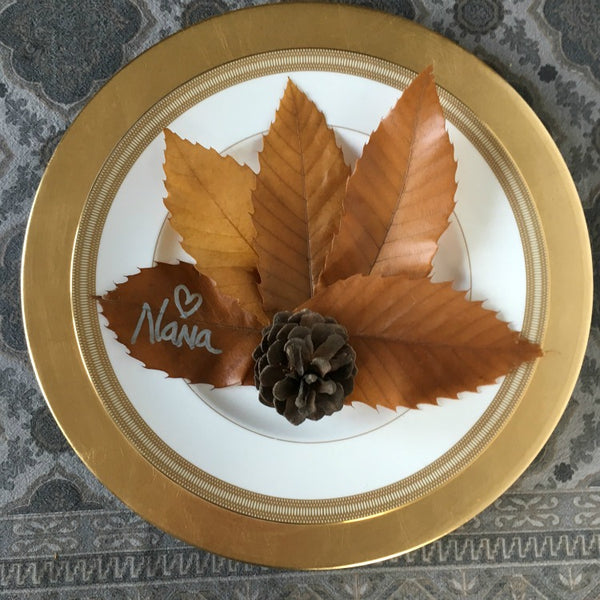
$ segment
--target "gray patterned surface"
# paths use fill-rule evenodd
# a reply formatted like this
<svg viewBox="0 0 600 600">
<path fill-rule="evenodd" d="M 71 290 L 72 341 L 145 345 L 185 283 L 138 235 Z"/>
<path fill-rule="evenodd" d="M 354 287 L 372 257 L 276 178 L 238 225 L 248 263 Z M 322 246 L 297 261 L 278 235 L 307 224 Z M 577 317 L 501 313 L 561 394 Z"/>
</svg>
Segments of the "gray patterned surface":
<svg viewBox="0 0 600 600">
<path fill-rule="evenodd" d="M 9 598 L 128 599 L 287 599 L 291 600 L 344 599 L 556 599 L 599 600 L 600 594 L 600 302 L 595 304 L 594 323 L 582 374 L 566 413 L 546 447 L 519 481 L 487 510 L 454 533 L 422 549 L 383 563 L 341 572 L 304 573 L 282 572 L 230 561 L 186 546 L 136 517 L 93 478 L 69 448 L 45 406 L 27 358 L 19 306 L 19 263 L 25 223 L 39 179 L 60 137 L 87 100 L 120 67 L 169 34 L 212 15 L 257 3 L 250 0 L 16 0 L 0 0 L 0 596 Z M 600 246 L 600 8 L 599 0 L 457 0 L 359 0 L 352 2 L 408 17 L 450 38 L 482 59 L 513 85 L 547 126 L 570 167 L 586 212 L 598 277 Z"/>
</svg>

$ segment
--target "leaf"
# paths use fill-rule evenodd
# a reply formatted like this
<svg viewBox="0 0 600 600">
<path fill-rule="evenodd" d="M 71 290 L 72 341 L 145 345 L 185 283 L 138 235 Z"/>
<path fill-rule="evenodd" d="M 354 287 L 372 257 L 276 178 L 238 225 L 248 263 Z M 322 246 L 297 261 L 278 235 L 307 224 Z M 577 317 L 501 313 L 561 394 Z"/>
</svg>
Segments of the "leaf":
<svg viewBox="0 0 600 600">
<path fill-rule="evenodd" d="M 208 149 L 183 139 L 167 129 L 163 131 L 166 139 L 165 161 L 166 187 L 168 194 L 164 202 L 171 215 L 170 224 L 183 237 L 182 246 L 195 260 L 197 270 L 214 279 L 222 293 L 239 299 L 241 306 L 256 315 L 263 323 L 267 321 L 258 289 L 257 255 L 253 247 L 255 232 L 250 213 L 252 209 L 251 191 L 256 177 L 249 167 L 238 164 L 233 158 L 219 155 L 214 149 Z"/>
<path fill-rule="evenodd" d="M 468 302 L 463 293 L 453 290 L 450 283 L 432 283 L 428 278 L 412 279 L 401 276 L 358 275 L 339 281 L 320 292 L 302 306 L 335 318 L 348 329 L 351 344 L 356 351 L 358 372 L 354 392 L 349 401 L 358 401 L 374 406 L 380 405 L 391 408 L 402 406 L 414 408 L 420 403 L 435 403 L 437 397 L 455 398 L 458 392 L 476 390 L 478 386 L 491 383 L 523 362 L 541 356 L 541 347 L 524 339 L 496 317 L 494 312 L 484 309 L 481 302 Z"/>
<path fill-rule="evenodd" d="M 322 284 L 327 285 L 358 273 L 387 275 L 404 274 L 412 278 L 423 277 L 429 274 L 439 237 L 447 227 L 454 205 L 456 163 L 453 157 L 453 148 L 445 128 L 445 119 L 437 96 L 431 66 L 419 75 L 405 91 L 395 106 L 371 136 L 349 180 L 345 204 L 345 213 L 322 277 Z"/>
<path fill-rule="evenodd" d="M 196 271 L 193 265 L 182 263 L 175 265 L 159 263 L 154 268 L 144 268 L 98 300 L 109 323 L 109 327 L 117 334 L 117 339 L 129 349 L 132 356 L 143 362 L 147 368 L 163 370 L 171 377 L 184 377 L 192 383 L 209 383 L 217 387 L 235 385 L 245 380 L 253 365 L 252 352 L 261 341 L 261 325 L 255 316 L 241 308 L 237 301 L 220 293 L 214 281 Z"/>
<path fill-rule="evenodd" d="M 290 81 L 287 86 L 274 120 L 264 140 L 264 150 L 259 154 L 260 168 L 253 197 L 254 209 L 253 219 L 257 234 L 255 246 L 259 258 L 258 265 L 261 281 L 260 290 L 266 311 L 281 310 L 295 306 L 312 296 L 331 246 L 333 236 L 338 231 L 349 168 L 344 162 L 342 153 L 336 144 L 334 133 L 328 128 L 323 115 L 309 99 Z"/>
</svg>

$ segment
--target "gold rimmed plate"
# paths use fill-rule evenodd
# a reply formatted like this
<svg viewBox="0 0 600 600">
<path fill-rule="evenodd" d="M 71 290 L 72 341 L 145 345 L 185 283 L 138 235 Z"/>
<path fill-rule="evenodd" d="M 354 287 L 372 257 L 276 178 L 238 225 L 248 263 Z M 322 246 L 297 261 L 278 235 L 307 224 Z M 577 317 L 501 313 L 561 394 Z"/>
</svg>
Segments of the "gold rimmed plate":
<svg viewBox="0 0 600 600">
<path fill-rule="evenodd" d="M 504 491 L 540 450 L 564 409 L 581 363 L 588 331 L 591 302 L 591 263 L 584 220 L 571 179 L 547 132 L 514 91 L 482 64 L 450 42 L 403 19 L 351 7 L 301 4 L 255 8 L 213 19 L 167 39 L 119 72 L 92 100 L 65 135 L 41 183 L 30 220 L 23 261 L 23 301 L 28 340 L 37 375 L 55 417 L 76 451 L 101 481 L 142 516 L 186 541 L 230 557 L 269 565 L 300 568 L 324 568 L 359 564 L 392 556 L 433 540 L 463 523 Z M 415 74 L 432 63 L 458 164 L 457 206 L 434 263 L 434 279 L 449 280 L 544 346 L 545 356 L 479 391 L 415 411 L 374 410 L 358 403 L 327 419 L 295 428 L 258 402 L 253 388 L 216 390 L 166 378 L 164 373 L 145 369 L 114 339 L 93 297 L 156 261 L 189 260 L 167 222 L 162 169 L 163 127 L 256 167 L 256 155 L 288 78 L 292 78 L 322 109 L 350 163 L 360 154 L 363 143 Z"/>
</svg>

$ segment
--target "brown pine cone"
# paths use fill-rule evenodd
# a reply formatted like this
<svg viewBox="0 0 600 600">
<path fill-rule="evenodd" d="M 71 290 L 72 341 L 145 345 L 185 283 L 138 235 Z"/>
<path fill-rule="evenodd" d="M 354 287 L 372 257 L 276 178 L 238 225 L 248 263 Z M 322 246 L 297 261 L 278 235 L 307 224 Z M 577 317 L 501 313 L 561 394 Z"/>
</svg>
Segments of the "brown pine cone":
<svg viewBox="0 0 600 600">
<path fill-rule="evenodd" d="M 340 410 L 343 406 L 344 398 L 352 392 L 354 377 L 357 371 L 355 364 L 355 352 L 348 343 L 348 332 L 332 318 L 305 309 L 297 313 L 279 312 L 274 316 L 272 324 L 263 329 L 261 343 L 252 354 L 255 360 L 254 377 L 260 400 L 263 404 L 273 407 L 290 422 L 296 426 L 306 419 L 316 420 Z"/>
</svg>

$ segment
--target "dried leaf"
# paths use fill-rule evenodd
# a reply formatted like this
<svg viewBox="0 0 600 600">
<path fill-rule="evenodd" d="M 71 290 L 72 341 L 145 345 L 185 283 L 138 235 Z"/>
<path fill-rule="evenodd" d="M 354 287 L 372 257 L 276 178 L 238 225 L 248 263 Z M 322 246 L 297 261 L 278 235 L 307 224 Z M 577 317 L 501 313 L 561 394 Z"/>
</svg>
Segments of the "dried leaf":
<svg viewBox="0 0 600 600">
<path fill-rule="evenodd" d="M 242 307 L 256 315 L 263 323 L 267 321 L 258 289 L 257 255 L 253 247 L 255 232 L 250 213 L 252 209 L 251 191 L 256 177 L 249 167 L 238 164 L 233 158 L 220 156 L 214 149 L 208 149 L 183 139 L 168 130 L 164 130 L 166 144 L 164 169 L 166 176 L 165 184 L 168 194 L 164 202 L 171 215 L 170 224 L 183 237 L 182 246 L 196 261 L 196 268 L 216 281 L 222 293 L 238 299 Z"/>
<path fill-rule="evenodd" d="M 302 306 L 335 318 L 348 329 L 351 344 L 356 351 L 358 372 L 355 382 L 355 390 L 349 401 L 359 401 L 374 406 L 380 405 L 391 408 L 402 406 L 414 408 L 420 403 L 434 403 L 437 397 L 455 398 L 458 392 L 476 390 L 478 386 L 491 383 L 523 362 L 542 356 L 539 346 L 524 339 L 496 317 L 494 312 L 484 309 L 481 302 L 468 302 L 463 293 L 453 290 L 450 283 L 432 283 L 428 278 L 412 279 L 401 276 L 358 275 L 339 281 L 320 292 Z"/>
<path fill-rule="evenodd" d="M 253 218 L 257 233 L 255 246 L 259 257 L 258 266 L 261 280 L 260 287 L 265 309 L 272 312 L 298 305 L 313 294 L 334 236 L 338 230 L 349 169 L 344 162 L 342 153 L 336 144 L 334 133 L 328 128 L 323 115 L 309 99 L 290 81 L 283 96 L 274 121 L 264 139 L 264 150 L 259 154 L 260 168 L 253 197 L 254 209 Z"/>
<path fill-rule="evenodd" d="M 453 147 L 449 140 L 430 67 L 420 74 L 405 91 L 396 105 L 371 136 L 349 180 L 344 209 L 345 213 L 322 277 L 322 284 L 327 285 L 358 273 L 387 275 L 404 274 L 412 278 L 423 277 L 430 272 L 439 237 L 447 227 L 454 205 L 456 163 L 453 157 Z"/>
<path fill-rule="evenodd" d="M 140 273 L 129 277 L 126 282 L 106 294 L 99 300 L 110 327 L 117 335 L 118 340 L 130 350 L 131 355 L 144 363 L 146 367 L 164 371 L 171 377 L 184 377 L 194 383 L 209 383 L 219 388 L 242 383 L 252 369 L 252 352 L 261 340 L 261 325 L 255 316 L 241 308 L 237 301 L 220 293 L 214 281 L 196 271 L 192 265 L 185 263 L 174 265 L 159 263 L 155 267 L 142 269 Z"/>
</svg>

